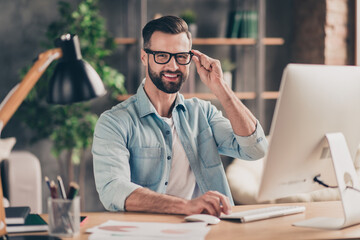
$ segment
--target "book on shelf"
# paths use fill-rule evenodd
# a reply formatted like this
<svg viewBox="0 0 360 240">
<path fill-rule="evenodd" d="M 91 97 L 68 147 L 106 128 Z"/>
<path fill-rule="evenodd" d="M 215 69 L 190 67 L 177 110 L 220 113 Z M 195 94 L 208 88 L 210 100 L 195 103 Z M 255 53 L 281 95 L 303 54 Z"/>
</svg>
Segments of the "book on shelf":
<svg viewBox="0 0 360 240">
<path fill-rule="evenodd" d="M 239 10 L 237 11 L 232 11 L 229 13 L 227 33 L 227 37 L 230 38 L 257 38 L 258 32 L 258 16 L 257 11 Z"/>
<path fill-rule="evenodd" d="M 30 212 L 30 207 L 26 206 L 19 206 L 15 207 L 6 207 L 5 210 L 5 220 L 6 224 L 24 224 L 26 219 Z"/>
<path fill-rule="evenodd" d="M 241 23 L 242 15 L 242 11 L 231 11 L 229 14 L 228 21 L 228 25 L 226 37 L 229 38 L 237 38 L 238 36 L 239 31 Z"/>
<path fill-rule="evenodd" d="M 257 11 L 247 11 L 246 14 L 247 15 L 246 18 L 247 20 L 245 21 L 247 26 L 247 28 L 244 34 L 246 37 L 251 38 L 257 38 L 258 34 L 258 16 Z"/>
<path fill-rule="evenodd" d="M 242 30 L 244 23 L 245 25 L 244 18 L 244 12 L 242 11 L 236 11 L 234 18 L 234 23 L 230 38 L 238 38 L 239 36 L 239 32 L 241 28 Z"/>
<path fill-rule="evenodd" d="M 36 214 L 29 214 L 25 220 L 25 223 L 23 224 L 7 224 L 6 229 L 8 233 L 12 233 L 31 232 L 35 232 L 48 231 L 48 225 L 46 222 L 40 215 Z"/>
</svg>

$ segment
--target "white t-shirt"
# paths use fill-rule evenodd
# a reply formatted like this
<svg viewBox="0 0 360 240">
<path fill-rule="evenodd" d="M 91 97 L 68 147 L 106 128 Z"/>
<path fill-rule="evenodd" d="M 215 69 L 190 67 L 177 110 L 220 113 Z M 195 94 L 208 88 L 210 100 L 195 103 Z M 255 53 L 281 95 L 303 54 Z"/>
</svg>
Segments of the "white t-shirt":
<svg viewBox="0 0 360 240">
<path fill-rule="evenodd" d="M 163 119 L 170 127 L 172 131 L 172 162 L 170 174 L 166 192 L 166 194 L 175 196 L 190 200 L 199 196 L 199 191 L 194 174 L 190 167 L 189 161 L 187 157 L 183 147 L 181 143 L 174 125 L 173 118 L 167 118 L 163 117 Z"/>
</svg>

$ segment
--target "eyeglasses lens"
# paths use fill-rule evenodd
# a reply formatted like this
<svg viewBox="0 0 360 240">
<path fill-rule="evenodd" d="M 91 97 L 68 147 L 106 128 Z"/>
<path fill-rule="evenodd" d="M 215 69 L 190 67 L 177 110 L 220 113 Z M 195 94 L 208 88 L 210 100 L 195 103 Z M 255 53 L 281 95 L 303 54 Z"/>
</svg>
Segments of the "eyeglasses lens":
<svg viewBox="0 0 360 240">
<path fill-rule="evenodd" d="M 156 53 L 155 55 L 155 59 L 157 63 L 164 63 L 168 62 L 170 57 L 171 57 L 171 55 L 167 53 Z"/>
</svg>

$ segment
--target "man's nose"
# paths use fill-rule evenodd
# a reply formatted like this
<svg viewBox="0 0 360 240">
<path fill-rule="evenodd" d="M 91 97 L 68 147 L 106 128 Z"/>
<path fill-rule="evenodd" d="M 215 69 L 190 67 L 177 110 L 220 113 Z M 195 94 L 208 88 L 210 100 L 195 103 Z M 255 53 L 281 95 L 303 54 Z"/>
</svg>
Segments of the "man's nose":
<svg viewBox="0 0 360 240">
<path fill-rule="evenodd" d="M 171 56 L 170 60 L 167 64 L 167 65 L 171 70 L 175 70 L 179 69 L 179 66 L 177 62 L 176 61 L 175 56 Z"/>
</svg>

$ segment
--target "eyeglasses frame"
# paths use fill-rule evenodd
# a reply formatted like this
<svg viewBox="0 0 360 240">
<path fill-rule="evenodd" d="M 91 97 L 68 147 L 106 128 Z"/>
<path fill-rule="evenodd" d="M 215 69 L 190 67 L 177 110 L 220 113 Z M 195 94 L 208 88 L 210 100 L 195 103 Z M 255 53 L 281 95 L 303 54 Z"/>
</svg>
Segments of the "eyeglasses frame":
<svg viewBox="0 0 360 240">
<path fill-rule="evenodd" d="M 144 47 L 144 51 L 148 54 L 152 54 L 154 58 L 154 62 L 158 64 L 165 64 L 169 63 L 172 57 L 174 56 L 176 62 L 180 65 L 186 65 L 190 64 L 191 60 L 194 55 L 194 53 L 190 52 L 192 51 L 186 52 L 173 53 L 162 51 L 153 51 L 149 49 L 145 48 Z M 161 63 L 157 62 L 155 58 L 155 54 L 157 54 L 160 53 L 169 54 L 170 56 L 167 62 Z M 175 57 L 179 54 L 190 54 L 190 58 L 188 63 L 184 64 L 178 62 L 177 57 Z"/>
</svg>

